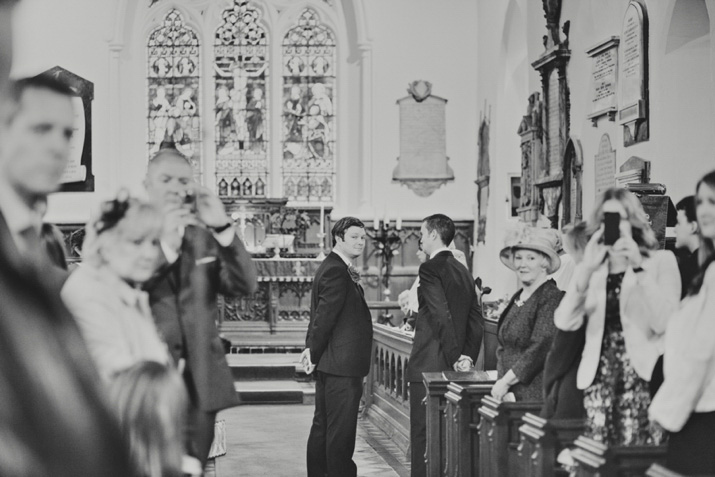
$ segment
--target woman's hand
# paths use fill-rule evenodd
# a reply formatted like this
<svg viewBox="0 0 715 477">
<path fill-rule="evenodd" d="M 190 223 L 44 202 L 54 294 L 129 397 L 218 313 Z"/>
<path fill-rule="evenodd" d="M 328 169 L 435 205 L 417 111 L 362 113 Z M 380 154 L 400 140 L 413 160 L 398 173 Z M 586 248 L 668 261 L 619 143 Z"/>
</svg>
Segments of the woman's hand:
<svg viewBox="0 0 715 477">
<path fill-rule="evenodd" d="M 576 277 L 578 290 L 583 291 L 587 289 L 589 280 L 594 272 L 599 268 L 606 258 L 608 247 L 601 243 L 601 239 L 603 235 L 603 225 L 593 235 L 585 247 L 583 260 L 579 268 L 579 272 Z"/>
<path fill-rule="evenodd" d="M 620 258 L 628 262 L 631 267 L 635 269 L 641 266 L 643 259 L 638 245 L 630 235 L 623 235 L 613 244 L 610 254 L 615 258 Z"/>
<path fill-rule="evenodd" d="M 509 392 L 510 385 L 506 382 L 504 378 L 500 378 L 502 379 L 497 380 L 493 386 L 491 390 L 491 396 L 501 401 L 505 395 Z"/>
</svg>

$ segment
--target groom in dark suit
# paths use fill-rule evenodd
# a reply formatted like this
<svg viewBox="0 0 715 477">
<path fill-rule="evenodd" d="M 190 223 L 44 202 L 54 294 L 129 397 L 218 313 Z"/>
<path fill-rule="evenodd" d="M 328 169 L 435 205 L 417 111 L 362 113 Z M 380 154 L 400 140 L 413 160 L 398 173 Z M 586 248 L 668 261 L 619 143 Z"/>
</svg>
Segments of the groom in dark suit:
<svg viewBox="0 0 715 477">
<path fill-rule="evenodd" d="M 188 430 L 191 453 L 205 465 L 214 435 L 214 422 L 217 411 L 237 405 L 238 399 L 216 326 L 218 318 L 217 295 L 236 296 L 251 294 L 257 289 L 256 271 L 250 255 L 237 235 L 220 199 L 205 188 L 194 183 L 192 165 L 177 149 L 167 148 L 159 151 L 150 161 L 145 184 L 150 200 L 164 215 L 164 228 L 161 245 L 166 261 L 163 272 L 148 285 L 152 312 L 158 328 L 176 363 L 185 363 L 183 374 L 190 399 Z"/>
<path fill-rule="evenodd" d="M 315 411 L 307 448 L 308 477 L 355 477 L 358 469 L 352 459 L 355 445 L 358 411 L 362 390 L 363 379 L 369 372 L 372 341 L 372 320 L 360 282 L 359 275 L 352 262 L 362 254 L 365 244 L 365 231 L 363 222 L 353 217 L 346 217 L 337 221 L 332 230 L 334 248 L 317 270 L 313 285 L 311 301 L 311 316 L 302 360 L 307 372 L 316 371 Z"/>
<path fill-rule="evenodd" d="M 410 406 L 411 472 L 412 477 L 422 477 L 426 475 L 425 455 L 426 445 L 426 409 L 422 402 L 426 395 L 422 372 L 469 371 L 478 355 L 483 333 L 481 312 L 472 277 L 468 269 L 457 260 L 447 246 L 451 243 L 455 235 L 455 226 L 450 218 L 442 214 L 435 214 L 424 219 L 421 228 L 421 247 L 431 258 L 419 267 L 418 301 L 419 305 L 412 350 L 406 373 L 409 382 Z"/>
</svg>

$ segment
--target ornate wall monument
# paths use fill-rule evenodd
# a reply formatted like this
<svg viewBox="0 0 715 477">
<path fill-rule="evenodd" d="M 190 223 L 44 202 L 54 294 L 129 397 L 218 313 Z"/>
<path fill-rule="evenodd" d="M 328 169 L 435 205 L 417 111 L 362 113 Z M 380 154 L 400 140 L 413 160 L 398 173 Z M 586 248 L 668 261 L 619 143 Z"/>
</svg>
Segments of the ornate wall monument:
<svg viewBox="0 0 715 477">
<path fill-rule="evenodd" d="M 449 159 L 446 155 L 446 124 L 445 120 L 447 100 L 431 94 L 432 85 L 429 81 L 418 80 L 411 83 L 408 89 L 409 95 L 397 101 L 400 111 L 400 154 L 397 165 L 393 172 L 393 181 L 400 182 L 408 187 L 420 197 L 427 197 L 442 185 L 454 179 L 454 174 L 448 163 Z"/>
<path fill-rule="evenodd" d="M 475 182 L 478 187 L 478 218 L 477 243 L 485 243 L 486 226 L 489 195 L 490 164 L 489 149 L 489 142 L 490 116 L 485 111 L 480 123 L 478 139 L 478 150 L 479 152 L 477 170 L 477 179 Z"/>
<path fill-rule="evenodd" d="M 582 220 L 583 216 L 582 211 L 582 182 L 583 156 L 581 144 L 579 140 L 572 137 L 567 144 L 563 162 L 563 209 L 562 225 L 574 224 Z"/>
<path fill-rule="evenodd" d="M 569 37 L 570 21 L 565 22 L 562 27 L 563 37 L 559 31 L 561 0 L 543 0 L 543 6 L 547 23 L 548 34 L 543 37 L 545 51 L 532 65 L 541 75 L 543 98 L 543 155 L 539 158 L 541 162 L 537 167 L 533 182 L 538 189 L 540 199 L 544 204 L 538 208 L 550 219 L 552 228 L 558 228 L 558 210 L 562 195 L 563 177 L 563 160 L 570 129 L 570 120 L 569 116 L 570 104 L 569 91 L 566 75 L 566 68 L 571 55 L 569 48 Z"/>
<path fill-rule="evenodd" d="M 607 116 L 609 120 L 614 121 L 617 110 L 618 60 L 618 46 L 620 41 L 618 37 L 612 36 L 588 49 L 585 53 L 592 58 L 592 66 L 591 85 L 590 89 L 592 106 L 588 117 L 592 121 L 595 128 L 600 117 Z"/>
<path fill-rule="evenodd" d="M 618 123 L 623 126 L 624 146 L 629 146 L 649 139 L 649 115 L 648 44 L 648 18 L 645 3 L 641 0 L 632 0 L 628 6 L 624 17 L 619 52 L 619 98 Z"/>
<path fill-rule="evenodd" d="M 521 220 L 527 223 L 535 224 L 539 216 L 539 191 L 535 184 L 535 178 L 541 177 L 543 170 L 543 145 L 542 140 L 543 136 L 542 117 L 543 106 L 541 101 L 539 92 L 535 92 L 529 97 L 527 111 L 523 117 L 517 132 L 521 139 L 521 192 L 520 203 L 517 211 Z"/>
</svg>

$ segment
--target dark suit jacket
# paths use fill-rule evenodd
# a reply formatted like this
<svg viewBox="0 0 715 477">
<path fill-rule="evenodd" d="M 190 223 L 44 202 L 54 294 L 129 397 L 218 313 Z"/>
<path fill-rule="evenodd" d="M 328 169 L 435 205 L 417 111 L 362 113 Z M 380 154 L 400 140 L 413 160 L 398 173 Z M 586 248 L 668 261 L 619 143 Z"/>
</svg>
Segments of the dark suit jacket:
<svg viewBox="0 0 715 477">
<path fill-rule="evenodd" d="M 209 232 L 199 227 L 190 226 L 185 229 L 179 259 L 163 271 L 159 277 L 147 283 L 153 315 L 160 333 L 166 342 L 173 357 L 177 361 L 184 356 L 186 360 L 186 368 L 191 378 L 186 380 L 190 395 L 200 409 L 206 411 L 216 411 L 236 405 L 238 401 L 231 372 L 226 361 L 224 350 L 215 324 L 218 319 L 217 293 L 230 297 L 251 294 L 257 289 L 256 272 L 250 256 L 237 236 L 228 247 L 222 247 Z"/>
<path fill-rule="evenodd" d="M 497 350 L 497 368 L 500 379 L 511 369 L 520 382 L 510 388 L 518 400 L 533 401 L 540 401 L 544 400 L 543 379 L 544 365 L 556 331 L 554 323 L 554 313 L 565 293 L 557 287 L 554 280 L 550 279 L 540 286 L 524 303 L 521 307 L 516 307 L 515 301 L 521 294 L 521 289 L 514 295 L 499 319 L 497 336 L 499 343 Z"/>
<path fill-rule="evenodd" d="M 107 405 L 101 382 L 77 325 L 59 297 L 61 283 L 67 274 L 44 259 L 40 250 L 28 261 L 21 257 L 3 216 L 0 214 L 0 348 L 0 427 L 3 431 L 4 439 L 23 451 L 12 455 L 0 452 L 0 475 L 14 475 L 18 467 L 6 467 L 5 456 L 13 464 L 33 475 L 51 475 L 60 477 L 82 475 L 131 476 L 128 449 L 113 413 Z"/>
<path fill-rule="evenodd" d="M 475 361 L 478 355 L 483 334 L 482 315 L 471 273 L 448 251 L 442 251 L 420 266 L 419 273 L 418 301 L 419 307 L 412 350 L 407 370 L 407 378 L 409 382 L 422 382 L 422 373 L 452 370 L 460 355 L 468 355 Z"/>
<path fill-rule="evenodd" d="M 310 349 L 311 361 L 317 365 L 317 370 L 334 375 L 352 377 L 362 377 L 367 375 L 370 367 L 372 340 L 372 318 L 361 287 L 351 279 L 347 265 L 336 253 L 331 252 L 317 270 L 313 284 L 311 300 L 311 316 L 306 339 L 306 347 Z"/>
</svg>

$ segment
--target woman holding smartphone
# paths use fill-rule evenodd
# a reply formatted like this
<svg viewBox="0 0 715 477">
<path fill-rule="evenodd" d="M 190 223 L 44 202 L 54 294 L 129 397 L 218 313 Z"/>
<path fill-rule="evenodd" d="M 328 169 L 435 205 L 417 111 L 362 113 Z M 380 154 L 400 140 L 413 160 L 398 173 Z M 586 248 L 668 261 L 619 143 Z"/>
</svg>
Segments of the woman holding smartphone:
<svg viewBox="0 0 715 477">
<path fill-rule="evenodd" d="M 576 331 L 586 322 L 586 340 L 577 375 L 577 386 L 584 391 L 584 406 L 587 417 L 587 435 L 608 445 L 656 445 L 662 443 L 664 434 L 657 426 L 649 426 L 647 411 L 650 401 L 648 385 L 656 362 L 662 352 L 663 338 L 668 318 L 677 308 L 680 296 L 680 278 L 675 257 L 671 252 L 658 250 L 658 245 L 645 213 L 635 195 L 624 189 L 612 188 L 605 191 L 597 202 L 594 212 L 588 222 L 588 231 L 593 234 L 585 249 L 583 261 L 578 265 L 571 283 L 555 315 L 555 326 L 561 330 Z"/>
</svg>

